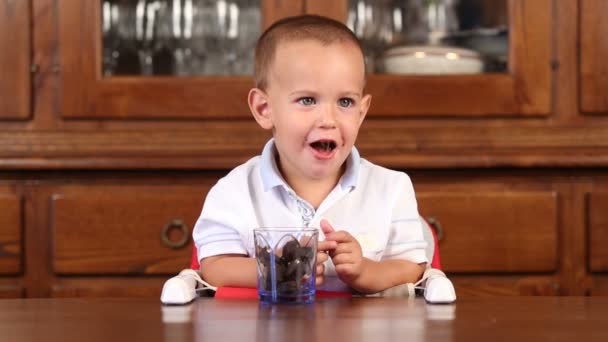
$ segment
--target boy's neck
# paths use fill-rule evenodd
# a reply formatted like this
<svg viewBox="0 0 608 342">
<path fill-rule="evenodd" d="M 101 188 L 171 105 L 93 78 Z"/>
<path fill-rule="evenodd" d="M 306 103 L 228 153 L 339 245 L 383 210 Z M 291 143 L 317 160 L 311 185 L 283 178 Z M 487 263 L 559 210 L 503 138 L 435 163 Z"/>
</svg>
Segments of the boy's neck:
<svg viewBox="0 0 608 342">
<path fill-rule="evenodd" d="M 329 177 L 325 179 L 315 180 L 292 177 L 291 178 L 284 174 L 283 176 L 288 183 L 298 196 L 310 203 L 316 210 L 333 189 L 335 187 L 344 171 L 345 165 L 343 165 L 339 172 L 332 177 Z"/>
</svg>

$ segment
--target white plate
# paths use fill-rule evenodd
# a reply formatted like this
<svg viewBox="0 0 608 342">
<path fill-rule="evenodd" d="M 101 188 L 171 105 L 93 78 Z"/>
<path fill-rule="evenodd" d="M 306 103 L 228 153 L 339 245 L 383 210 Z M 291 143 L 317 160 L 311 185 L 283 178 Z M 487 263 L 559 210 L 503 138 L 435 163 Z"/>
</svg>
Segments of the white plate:
<svg viewBox="0 0 608 342">
<path fill-rule="evenodd" d="M 383 56 L 382 60 L 385 72 L 397 74 L 413 74 L 430 75 L 453 74 L 475 74 L 483 72 L 483 62 L 480 55 L 476 52 L 472 50 L 451 47 L 435 46 L 405 46 L 401 47 L 397 47 L 387 50 Z"/>
</svg>

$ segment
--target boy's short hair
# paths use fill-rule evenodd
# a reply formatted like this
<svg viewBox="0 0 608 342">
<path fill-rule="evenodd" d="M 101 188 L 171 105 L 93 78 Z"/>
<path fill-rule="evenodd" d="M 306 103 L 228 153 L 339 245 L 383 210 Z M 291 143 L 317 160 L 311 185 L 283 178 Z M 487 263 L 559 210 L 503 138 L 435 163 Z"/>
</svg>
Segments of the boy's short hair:
<svg viewBox="0 0 608 342">
<path fill-rule="evenodd" d="M 330 18 L 316 15 L 301 15 L 282 19 L 272 24 L 259 38 L 256 46 L 255 55 L 255 68 L 254 75 L 256 87 L 263 90 L 267 87 L 268 83 L 267 77 L 269 69 L 273 61 L 278 45 L 285 42 L 308 40 L 314 40 L 324 45 L 328 45 L 337 42 L 352 42 L 360 51 L 365 64 L 365 60 L 362 45 L 354 33 L 345 25 L 341 22 Z"/>
</svg>

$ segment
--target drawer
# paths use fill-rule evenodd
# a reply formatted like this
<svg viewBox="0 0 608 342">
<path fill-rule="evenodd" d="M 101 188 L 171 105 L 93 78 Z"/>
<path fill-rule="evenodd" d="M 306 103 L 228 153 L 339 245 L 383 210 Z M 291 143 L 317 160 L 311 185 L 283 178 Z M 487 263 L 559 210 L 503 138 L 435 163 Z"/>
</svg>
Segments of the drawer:
<svg viewBox="0 0 608 342">
<path fill-rule="evenodd" d="M 439 243 L 443 269 L 449 272 L 545 272 L 555 271 L 557 266 L 557 194 L 551 191 L 539 191 L 537 192 L 482 192 L 468 193 L 424 192 L 418 193 L 419 209 L 422 216 L 435 218 L 444 229 L 444 239 Z"/>
<path fill-rule="evenodd" d="M 80 186 L 66 187 L 54 192 L 51 198 L 52 263 L 55 274 L 174 274 L 189 265 L 192 248 L 191 230 L 199 215 L 209 186 L 114 186 Z"/>
<path fill-rule="evenodd" d="M 592 272 L 608 272 L 608 193 L 593 193 L 588 195 L 588 207 L 587 207 L 589 239 L 589 267 Z"/>
<path fill-rule="evenodd" d="M 22 202 L 19 196 L 9 193 L 4 193 L 0 192 L 0 274 L 19 274 L 22 270 L 22 222 Z"/>
</svg>

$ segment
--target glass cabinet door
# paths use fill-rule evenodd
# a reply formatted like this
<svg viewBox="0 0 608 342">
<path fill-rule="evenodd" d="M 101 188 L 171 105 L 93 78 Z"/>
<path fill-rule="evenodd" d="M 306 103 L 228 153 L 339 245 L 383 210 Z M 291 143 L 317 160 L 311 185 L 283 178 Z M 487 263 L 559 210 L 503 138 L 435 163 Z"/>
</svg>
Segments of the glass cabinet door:
<svg viewBox="0 0 608 342">
<path fill-rule="evenodd" d="M 62 78 L 62 114 L 64 118 L 244 118 L 250 116 L 245 97 L 252 84 L 253 53 L 255 41 L 263 29 L 279 18 L 304 13 L 320 14 L 341 20 L 352 29 L 364 45 L 369 76 L 366 90 L 374 96 L 370 113 L 371 117 L 446 116 L 547 116 L 551 109 L 551 54 L 552 0 L 295 0 L 285 1 L 263 0 L 105 0 L 85 1 L 59 0 L 60 56 Z"/>
<path fill-rule="evenodd" d="M 31 79 L 30 72 L 31 58 L 30 35 L 30 0 L 21 1 L 0 1 L 0 119 L 25 119 L 30 117 L 30 99 Z"/>
<path fill-rule="evenodd" d="M 222 118 L 249 117 L 249 110 L 245 99 L 249 90 L 253 85 L 253 54 L 256 41 L 263 29 L 279 18 L 303 13 L 303 0 L 278 1 L 264 0 L 105 0 L 83 1 L 59 0 L 59 26 L 62 79 L 62 117 L 67 118 Z"/>
<path fill-rule="evenodd" d="M 339 0 L 341 5 L 326 6 L 324 0 L 310 0 L 307 8 L 310 13 L 332 12 L 331 16 L 345 22 L 361 40 L 365 50 L 367 66 L 369 74 L 368 91 L 374 96 L 370 112 L 371 116 L 413 116 L 417 115 L 466 116 L 526 115 L 548 115 L 550 111 L 552 0 L 527 1 L 523 0 Z"/>
</svg>

